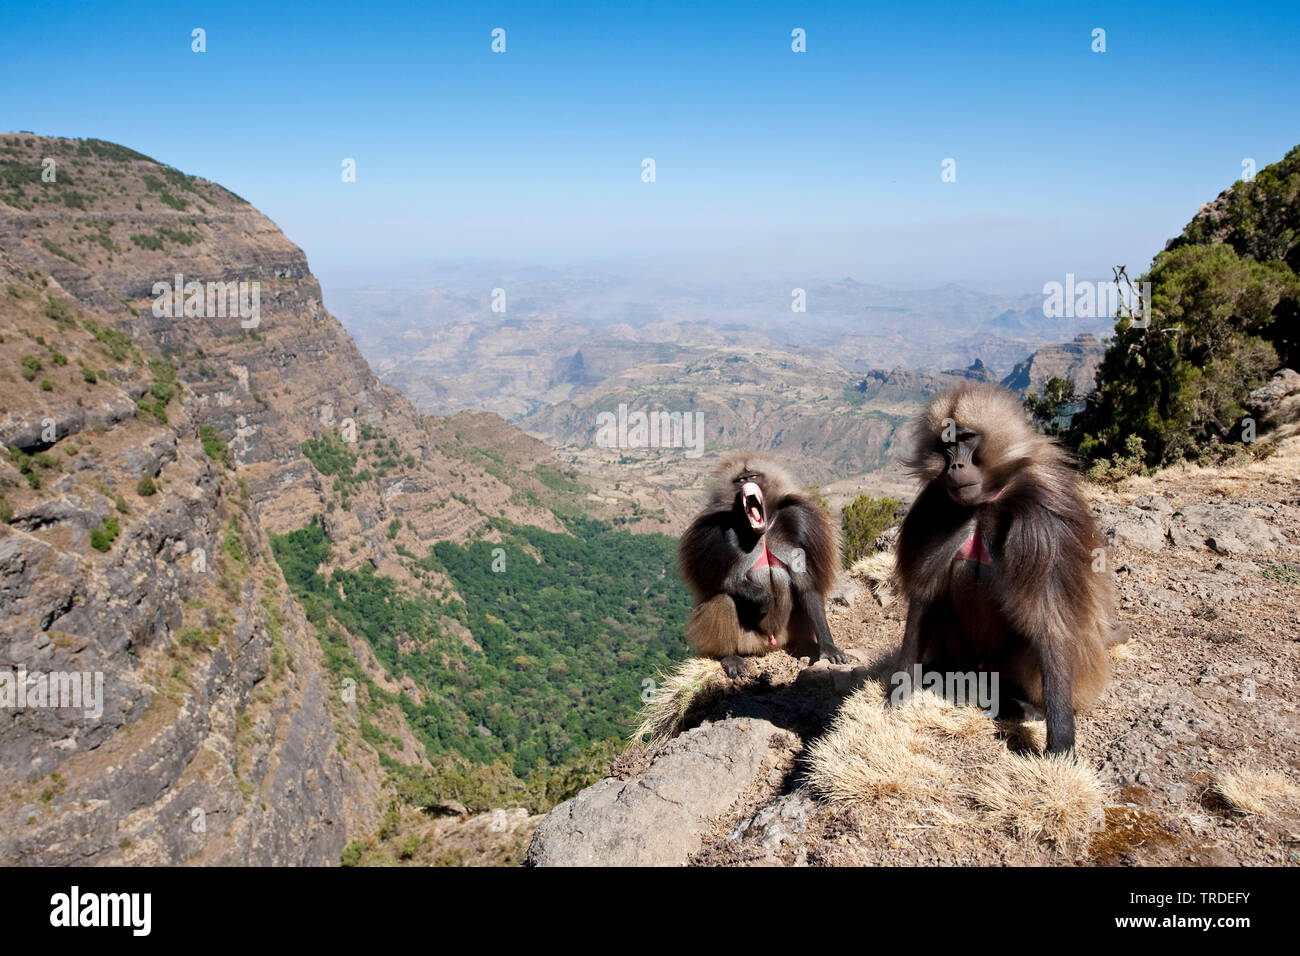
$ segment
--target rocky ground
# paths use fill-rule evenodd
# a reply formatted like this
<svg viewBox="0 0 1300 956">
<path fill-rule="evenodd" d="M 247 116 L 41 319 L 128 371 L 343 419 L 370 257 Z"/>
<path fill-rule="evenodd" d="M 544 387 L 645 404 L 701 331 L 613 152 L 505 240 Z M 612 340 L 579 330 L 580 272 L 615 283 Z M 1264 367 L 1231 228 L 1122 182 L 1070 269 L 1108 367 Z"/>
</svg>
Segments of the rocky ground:
<svg viewBox="0 0 1300 956">
<path fill-rule="evenodd" d="M 1111 542 L 1119 616 L 1132 638 L 1113 650 L 1114 678 L 1100 702 L 1079 719 L 1078 773 L 1033 756 L 1042 741 L 1041 723 L 1005 728 L 968 711 L 940 713 L 903 741 L 902 755 L 880 780 L 858 784 L 858 795 L 825 799 L 828 788 L 807 759 L 814 741 L 873 729 L 851 721 L 876 712 L 862 703 L 902 635 L 904 607 L 894 601 L 883 607 L 863 588 L 851 606 L 832 606 L 831 628 L 854 664 L 805 666 L 774 654 L 740 685 L 720 680 L 686 719 L 684 733 L 664 745 L 628 752 L 605 780 L 553 811 L 542 823 L 530 848 L 530 862 L 541 865 L 575 863 L 909 865 L 1053 864 L 1110 865 L 1284 865 L 1300 863 L 1300 718 L 1294 698 L 1300 667 L 1300 562 L 1300 439 L 1290 438 L 1269 458 L 1219 468 L 1179 467 L 1089 492 Z M 1074 812 L 1074 840 L 1053 832 L 1049 810 L 1064 821 Z M 1064 789 L 1077 804 L 1060 809 Z"/>
</svg>

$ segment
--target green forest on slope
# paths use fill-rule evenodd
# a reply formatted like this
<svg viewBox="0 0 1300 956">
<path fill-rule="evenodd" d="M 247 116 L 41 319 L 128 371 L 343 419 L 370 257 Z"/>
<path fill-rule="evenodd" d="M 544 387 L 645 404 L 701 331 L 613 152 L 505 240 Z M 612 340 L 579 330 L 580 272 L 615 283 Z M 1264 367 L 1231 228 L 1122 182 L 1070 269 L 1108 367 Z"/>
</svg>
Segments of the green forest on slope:
<svg viewBox="0 0 1300 956">
<path fill-rule="evenodd" d="M 273 538 L 273 548 L 290 587 L 320 636 L 329 665 L 337 674 L 365 680 L 333 621 L 366 640 L 393 679 L 411 678 L 424 696 L 420 704 L 405 694 L 394 695 L 411 728 L 432 756 L 453 753 L 483 765 L 507 756 L 516 773 L 576 760 L 595 743 L 625 737 L 641 701 L 642 683 L 684 657 L 681 629 L 690 605 L 674 569 L 675 539 L 661 535 L 635 535 L 587 518 L 568 517 L 568 535 L 498 521 L 493 525 L 503 540 L 460 545 L 439 541 L 416 566 L 445 573 L 465 602 L 411 594 L 391 578 L 375 574 L 371 566 L 323 575 L 317 569 L 330 558 L 331 545 L 318 520 L 299 530 Z M 383 734 L 372 730 L 367 737 L 383 755 Z M 456 635 L 467 627 L 470 641 Z"/>
<path fill-rule="evenodd" d="M 1280 161 L 1263 168 L 1251 181 L 1239 181 L 1203 209 L 1155 259 L 1143 279 L 1150 282 L 1150 327 L 1141 327 L 1121 316 L 1097 376 L 1096 388 L 1064 437 L 1084 459 L 1094 463 L 1094 476 L 1121 476 L 1138 469 L 1241 450 L 1246 397 L 1280 367 L 1300 368 L 1300 149 L 1297 145 Z"/>
</svg>

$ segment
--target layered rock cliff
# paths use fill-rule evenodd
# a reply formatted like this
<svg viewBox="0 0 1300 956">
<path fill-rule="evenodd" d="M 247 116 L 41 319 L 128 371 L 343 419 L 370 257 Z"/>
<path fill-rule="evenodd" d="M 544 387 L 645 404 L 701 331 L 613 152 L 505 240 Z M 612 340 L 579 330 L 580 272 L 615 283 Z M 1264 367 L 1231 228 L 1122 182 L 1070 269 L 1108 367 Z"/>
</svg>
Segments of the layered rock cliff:
<svg viewBox="0 0 1300 956">
<path fill-rule="evenodd" d="M 224 189 L 114 144 L 11 134 L 0 138 L 0 438 L 7 451 L 0 472 L 0 676 L 5 681 L 0 741 L 0 861 L 7 863 L 142 863 L 315 864 L 337 861 L 350 833 L 366 828 L 378 813 L 383 779 L 375 752 L 359 744 L 357 703 L 322 664 L 322 647 L 290 595 L 269 547 L 270 535 L 298 529 L 318 514 L 341 566 L 370 565 L 402 581 L 408 574 L 397 554 L 480 534 L 491 516 L 557 530 L 546 484 L 529 472 L 550 453 L 494 416 L 466 413 L 451 419 L 423 419 L 404 397 L 378 381 L 344 330 L 327 311 L 302 251 L 248 203 Z M 102 709 L 57 707 L 28 694 L 50 673 L 103 678 Z M 424 759 L 396 709 L 384 728 L 414 766 Z M 331 476 L 328 456 L 340 449 L 364 470 Z M 308 440 L 320 443 L 316 466 L 302 451 Z M 165 287 L 180 288 L 181 302 L 160 298 Z"/>
</svg>

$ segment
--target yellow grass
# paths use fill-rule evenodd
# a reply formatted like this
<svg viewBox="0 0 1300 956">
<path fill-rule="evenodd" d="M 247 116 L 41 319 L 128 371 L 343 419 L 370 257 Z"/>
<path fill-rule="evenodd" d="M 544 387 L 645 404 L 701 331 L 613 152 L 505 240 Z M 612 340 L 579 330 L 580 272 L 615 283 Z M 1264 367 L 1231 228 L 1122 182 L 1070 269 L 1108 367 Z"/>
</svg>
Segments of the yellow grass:
<svg viewBox="0 0 1300 956">
<path fill-rule="evenodd" d="M 1218 774 L 1214 788 L 1215 792 L 1233 809 L 1244 814 L 1265 817 L 1279 803 L 1288 803 L 1300 800 L 1300 789 L 1279 770 L 1263 770 L 1244 769 L 1224 771 Z"/>
<path fill-rule="evenodd" d="M 1023 755 L 1008 750 L 1008 739 L 1041 749 L 1044 735 L 1041 722 L 1013 726 L 996 723 L 974 707 L 955 706 L 929 691 L 916 693 L 907 705 L 886 708 L 883 685 L 871 681 L 847 699 L 825 735 L 808 747 L 808 783 L 820 797 L 836 804 L 867 804 L 884 799 L 911 806 L 913 825 L 970 825 L 1008 832 L 1017 840 L 1044 841 L 1059 849 L 1079 845 L 1102 817 L 1105 794 L 1093 770 L 1071 758 Z"/>
<path fill-rule="evenodd" d="M 654 693 L 641 709 L 639 725 L 630 737 L 633 742 L 651 745 L 671 739 L 679 730 L 683 719 L 693 703 L 718 691 L 727 682 L 720 664 L 715 660 L 697 657 L 686 660 L 671 673 L 658 676 Z"/>
<path fill-rule="evenodd" d="M 1024 840 L 1046 839 L 1054 845 L 1062 847 L 1084 841 L 1103 811 L 1104 792 L 1094 771 L 1071 756 L 1016 756 L 1005 752 L 975 775 L 970 787 L 971 800 L 994 817 L 996 823 Z"/>
<path fill-rule="evenodd" d="M 892 582 L 895 566 L 894 556 L 892 552 L 875 552 L 858 559 L 849 569 L 849 574 L 868 588 L 872 595 L 882 607 L 888 606 L 896 597 L 892 586 Z"/>
</svg>

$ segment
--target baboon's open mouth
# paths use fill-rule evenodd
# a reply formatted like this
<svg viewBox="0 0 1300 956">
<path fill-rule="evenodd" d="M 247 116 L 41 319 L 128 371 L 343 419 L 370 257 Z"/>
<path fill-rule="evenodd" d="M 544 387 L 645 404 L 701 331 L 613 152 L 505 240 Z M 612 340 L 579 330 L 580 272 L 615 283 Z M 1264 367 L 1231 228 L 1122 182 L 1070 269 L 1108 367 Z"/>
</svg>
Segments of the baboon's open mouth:
<svg viewBox="0 0 1300 956">
<path fill-rule="evenodd" d="M 756 482 L 746 482 L 741 486 L 742 507 L 752 528 L 757 531 L 765 531 L 765 511 L 762 490 Z"/>
</svg>

